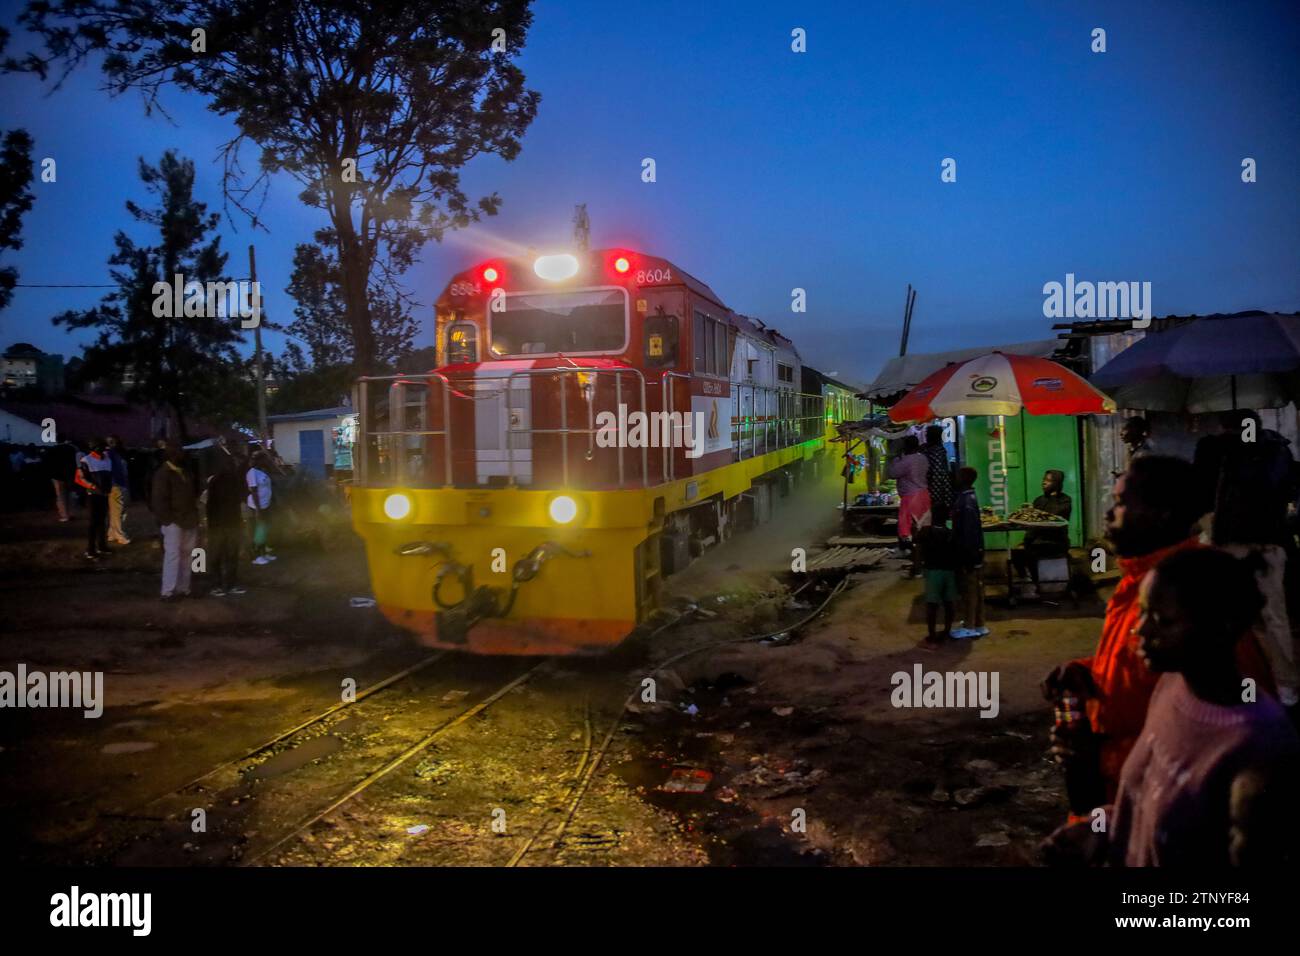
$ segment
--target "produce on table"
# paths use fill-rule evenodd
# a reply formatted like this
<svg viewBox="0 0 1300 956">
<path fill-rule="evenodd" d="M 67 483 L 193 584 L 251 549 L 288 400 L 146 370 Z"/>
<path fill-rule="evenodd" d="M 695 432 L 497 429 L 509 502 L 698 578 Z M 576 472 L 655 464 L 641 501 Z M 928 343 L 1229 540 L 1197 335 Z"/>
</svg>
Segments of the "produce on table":
<svg viewBox="0 0 1300 956">
<path fill-rule="evenodd" d="M 1027 503 L 1018 507 L 1007 516 L 1007 520 L 1014 522 L 1020 522 L 1038 524 L 1067 524 L 1068 522 L 1056 515 L 1035 508 Z"/>
</svg>

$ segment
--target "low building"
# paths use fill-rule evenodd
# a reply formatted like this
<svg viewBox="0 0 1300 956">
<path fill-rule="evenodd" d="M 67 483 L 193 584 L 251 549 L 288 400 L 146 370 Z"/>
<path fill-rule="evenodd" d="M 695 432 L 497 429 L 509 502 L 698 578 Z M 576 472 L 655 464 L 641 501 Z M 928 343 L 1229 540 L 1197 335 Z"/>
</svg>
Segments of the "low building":
<svg viewBox="0 0 1300 956">
<path fill-rule="evenodd" d="M 271 429 L 273 445 L 282 460 L 308 475 L 323 478 L 339 472 L 351 472 L 351 450 L 356 428 L 356 414 L 349 405 L 330 408 L 267 416 L 267 422 Z"/>
<path fill-rule="evenodd" d="M 56 441 L 70 440 L 82 447 L 92 439 L 117 434 L 128 448 L 151 448 L 156 438 L 172 435 L 173 429 L 167 415 L 118 396 L 96 395 L 80 395 L 51 400 L 20 398 L 0 398 L 0 439 L 4 436 L 6 422 L 15 435 L 33 426 L 39 434 L 36 443 L 42 442 L 39 435 L 46 420 L 53 420 Z M 6 440 L 21 441 L 18 437 Z"/>
<path fill-rule="evenodd" d="M 0 358 L 0 392 L 18 391 L 33 392 L 48 396 L 60 394 L 64 388 L 64 365 L 62 355 L 45 353 L 28 343 L 16 343 L 6 350 Z"/>
<path fill-rule="evenodd" d="M 32 444 L 42 444 L 42 435 L 43 429 L 39 421 L 34 421 L 17 413 L 0 406 L 0 442 L 23 445 Z"/>
</svg>

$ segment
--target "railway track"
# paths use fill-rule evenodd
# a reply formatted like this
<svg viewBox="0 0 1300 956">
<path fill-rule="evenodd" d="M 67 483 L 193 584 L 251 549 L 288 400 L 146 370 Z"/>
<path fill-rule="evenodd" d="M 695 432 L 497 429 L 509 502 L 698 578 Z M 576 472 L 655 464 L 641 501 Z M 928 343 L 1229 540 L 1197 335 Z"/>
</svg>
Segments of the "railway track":
<svg viewBox="0 0 1300 956">
<path fill-rule="evenodd" d="M 244 860 L 244 865 L 254 865 L 267 857 L 337 809 L 422 752 L 437 739 L 456 727 L 476 716 L 529 679 L 548 662 L 543 661 L 536 664 L 523 673 L 500 687 L 487 697 L 439 725 L 424 737 L 376 770 L 326 806 L 301 820 L 272 844 Z"/>
<path fill-rule="evenodd" d="M 551 661 L 526 662 L 486 682 L 452 713 L 416 716 L 402 704 L 370 714 L 364 703 L 450 657 L 463 663 L 466 659 L 440 651 L 366 688 L 351 702 L 333 705 L 151 800 L 118 819 L 170 824 L 171 831 L 137 835 L 136 842 L 174 849 L 186 834 L 176 832 L 194 805 L 206 805 L 217 819 L 217 832 L 228 838 L 245 823 L 255 821 L 254 831 L 260 836 L 270 817 L 288 817 L 288 823 L 276 822 L 267 838 L 235 843 L 227 859 L 188 860 L 184 862 L 232 863 L 244 866 L 272 864 L 324 820 L 425 752 L 454 729 L 461 727 L 540 674 Z M 541 812 L 542 820 L 524 828 L 527 838 L 495 866 L 545 865 L 558 857 L 616 735 L 639 690 L 639 684 L 623 700 L 598 743 L 594 732 L 590 699 L 584 704 L 582 742 L 575 767 L 564 775 L 562 796 Z M 291 754 L 353 716 L 379 723 L 397 715 L 405 719 L 407 733 L 353 755 L 374 767 L 359 780 L 319 782 L 302 777 L 299 766 L 280 793 L 268 793 L 252 780 L 258 767 L 275 756 Z M 843 580 L 829 589 L 821 603 L 797 621 L 767 633 L 710 642 L 682 650 L 653 665 L 640 676 L 656 676 L 682 659 L 730 644 L 784 640 L 821 614 L 847 585 Z M 649 640 L 694 618 L 693 609 L 649 632 Z M 433 687 L 411 691 L 432 698 L 448 683 L 448 676 L 433 672 Z M 311 811 L 277 814 L 276 803 L 313 804 Z M 170 817 L 147 812 L 165 806 L 172 808 Z M 412 724 L 423 724 L 422 733 L 408 733 Z M 235 813 L 225 813 L 228 806 L 242 807 Z"/>
<path fill-rule="evenodd" d="M 588 736 L 588 746 L 571 792 L 571 800 L 549 843 L 548 850 L 557 851 L 563 846 L 565 836 L 630 706 L 635 700 L 640 690 L 639 686 L 632 690 L 624 700 L 617 716 L 611 723 L 598 749 L 592 754 Z M 748 643 L 790 636 L 819 616 L 847 586 L 847 579 L 842 579 L 835 584 L 821 603 L 807 615 L 791 625 L 761 634 L 712 642 L 686 649 L 655 665 L 645 676 L 654 677 L 681 660 L 705 651 L 733 644 Z M 540 834 L 536 833 L 505 865 L 512 867 L 519 865 L 531 849 Z M 678 625 L 689 615 L 684 615 L 651 632 L 653 636 Z M 801 593 L 811 582 L 805 582 L 793 594 Z"/>
<path fill-rule="evenodd" d="M 362 690 L 353 701 L 333 705 L 127 812 L 103 815 L 114 821 L 119 831 L 110 855 L 113 862 L 157 862 L 157 856 L 174 863 L 258 863 L 419 754 L 444 735 L 477 716 L 537 674 L 548 661 L 461 658 L 440 651 Z M 229 837 L 250 824 L 259 835 L 275 817 L 289 817 L 290 824 L 271 823 L 275 835 L 243 845 L 236 839 L 228 859 L 193 858 L 188 816 L 200 807 L 204 810 L 208 845 L 214 833 Z M 375 698 L 450 657 L 460 665 L 447 673 L 434 671 L 432 679 L 407 691 L 432 701 L 427 712 L 415 713 L 404 704 Z M 360 782 L 337 783 L 337 762 L 318 759 L 349 750 L 353 758 L 374 767 Z M 375 729 L 355 743 L 332 736 L 333 728 L 358 724 Z M 259 776 L 259 771 L 278 759 L 292 757 L 299 752 L 305 755 L 298 765 L 272 775 Z M 307 814 L 284 812 L 284 804 L 301 804 L 304 796 L 319 808 Z M 326 767 L 304 777 L 303 769 L 319 764 Z M 455 694 L 454 710 L 438 713 Z M 336 747 L 312 747 L 323 742 L 334 742 Z M 180 856 L 182 846 L 191 857 Z M 502 681 L 502 664 L 508 672 Z"/>
</svg>

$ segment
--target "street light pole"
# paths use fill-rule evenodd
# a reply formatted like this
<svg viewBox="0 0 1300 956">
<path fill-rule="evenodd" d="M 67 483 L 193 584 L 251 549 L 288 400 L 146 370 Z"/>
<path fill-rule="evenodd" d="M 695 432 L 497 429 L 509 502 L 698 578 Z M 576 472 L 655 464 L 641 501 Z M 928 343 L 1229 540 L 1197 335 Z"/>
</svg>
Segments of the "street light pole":
<svg viewBox="0 0 1300 956">
<path fill-rule="evenodd" d="M 258 426 L 262 449 L 266 451 L 268 439 L 262 341 L 261 334 L 261 320 L 262 314 L 260 288 L 256 285 L 257 279 L 254 244 L 248 246 L 250 279 L 253 284 L 253 293 L 256 299 L 257 323 L 254 327 L 255 351 L 255 376 L 257 400 Z"/>
</svg>

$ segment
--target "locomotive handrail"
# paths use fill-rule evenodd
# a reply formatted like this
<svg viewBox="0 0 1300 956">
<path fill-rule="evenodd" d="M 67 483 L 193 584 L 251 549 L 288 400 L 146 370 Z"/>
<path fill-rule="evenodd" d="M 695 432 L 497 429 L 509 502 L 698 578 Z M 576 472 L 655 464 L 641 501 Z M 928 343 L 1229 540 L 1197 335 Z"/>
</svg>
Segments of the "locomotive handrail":
<svg viewBox="0 0 1300 956">
<path fill-rule="evenodd" d="M 370 484 L 370 439 L 413 436 L 443 438 L 443 469 L 441 486 L 452 485 L 451 395 L 463 397 L 443 372 L 358 377 L 359 441 L 361 446 L 360 485 Z M 758 456 L 758 425 L 763 425 L 763 455 L 772 449 L 772 426 L 776 425 L 776 447 L 781 448 L 818 435 L 824 426 L 826 397 L 752 382 L 728 382 L 734 403 L 731 426 L 736 460 Z M 569 483 L 569 435 L 597 435 L 598 429 L 568 426 L 567 389 L 563 387 L 563 375 L 614 375 L 616 405 L 622 402 L 622 375 L 631 374 L 638 378 L 642 411 L 648 412 L 645 377 L 641 369 L 565 367 L 511 371 L 504 386 L 485 398 L 504 395 L 507 403 L 517 376 L 560 375 L 560 415 L 563 428 L 515 428 L 507 418 L 506 439 L 509 482 L 516 483 L 514 434 L 561 435 L 562 482 Z M 390 402 L 389 419 L 395 426 L 380 430 L 371 427 L 370 384 L 387 383 L 390 387 L 406 383 L 431 385 L 436 382 L 442 389 L 442 428 L 404 429 L 406 402 Z M 672 379 L 693 380 L 690 374 L 666 369 L 654 384 L 662 389 L 661 407 L 669 416 L 676 412 Z M 404 442 L 397 442 L 393 458 L 397 480 L 406 477 L 410 451 Z M 676 457 L 670 444 L 662 448 L 662 481 L 676 479 Z M 795 401 L 794 420 L 798 422 L 797 435 L 790 435 L 790 422 L 782 416 L 782 398 L 786 393 Z M 650 485 L 647 446 L 641 446 L 641 487 Z M 626 483 L 625 449 L 618 444 L 618 487 Z M 750 392 L 750 416 L 742 415 L 745 390 Z M 775 409 L 771 396 L 776 393 Z"/>
<path fill-rule="evenodd" d="M 668 380 L 672 378 L 680 378 L 690 382 L 693 377 L 687 374 L 666 369 L 661 375 L 660 386 L 662 390 L 661 401 L 664 410 L 671 422 L 671 416 L 675 410 L 673 392 Z M 665 447 L 662 451 L 662 472 L 663 480 L 667 482 L 675 480 L 675 470 L 676 458 L 671 448 Z"/>
<path fill-rule="evenodd" d="M 823 401 L 822 396 L 751 382 L 730 382 L 736 407 L 732 422 L 736 461 L 758 455 L 758 425 L 763 427 L 763 455 L 772 449 L 771 432 L 774 423 L 776 427 L 776 448 L 784 448 L 814 436 L 821 431 L 822 414 L 820 408 L 813 415 L 803 414 L 803 400 L 811 400 L 815 408 Z M 788 418 L 782 412 L 782 397 L 787 395 L 794 400 L 793 415 Z M 750 390 L 750 415 L 743 414 L 744 389 Z M 790 422 L 798 422 L 797 434 L 791 434 Z M 744 450 L 748 438 L 748 456 Z M 813 428 L 808 427 L 811 422 L 817 423 Z M 774 409 L 772 398 L 773 394 L 776 398 Z M 760 393 L 762 397 L 761 408 L 759 400 Z"/>
<path fill-rule="evenodd" d="M 358 417 L 359 443 L 362 450 L 360 476 L 363 487 L 369 483 L 369 438 L 395 436 L 441 436 L 443 440 L 443 487 L 451 483 L 452 462 L 450 408 L 451 383 L 442 372 L 434 372 L 384 376 L 362 376 L 357 381 L 360 413 Z M 371 412 L 368 391 L 370 383 L 387 382 L 392 387 L 409 382 L 426 381 L 426 386 L 436 379 L 442 387 L 443 427 L 439 429 L 408 430 L 403 428 L 405 413 L 405 402 L 389 404 L 389 420 L 399 426 L 382 431 L 369 428 Z M 399 480 L 407 473 L 408 450 L 404 442 L 398 442 L 395 473 Z"/>
<path fill-rule="evenodd" d="M 763 426 L 763 455 L 769 451 L 769 430 L 771 422 L 769 397 L 771 393 L 778 393 L 782 391 L 791 391 L 752 382 L 731 382 L 732 393 L 736 400 L 736 413 L 733 417 L 733 430 L 736 435 L 736 460 L 745 459 L 742 446 L 746 415 L 742 414 L 744 390 L 749 388 L 753 422 L 748 429 L 750 445 L 750 458 L 757 457 L 757 430 L 754 426 L 761 422 Z M 762 417 L 758 413 L 758 395 L 761 390 L 764 396 Z"/>
<path fill-rule="evenodd" d="M 593 428 L 568 428 L 567 405 L 567 392 L 561 379 L 560 391 L 560 419 L 564 427 L 557 429 L 524 428 L 516 430 L 507 418 L 506 443 L 509 482 L 513 485 L 515 481 L 514 444 L 510 436 L 517 434 L 559 434 L 561 438 L 561 481 L 563 486 L 569 486 L 569 476 L 568 438 L 570 434 L 581 434 L 593 436 L 599 431 Z M 615 404 L 621 404 L 621 375 L 634 374 L 640 382 L 640 408 L 646 412 L 646 383 L 641 370 L 631 367 L 617 368 L 553 367 L 550 368 L 518 370 L 507 375 L 506 398 L 507 403 L 514 379 L 519 376 L 550 375 L 587 374 L 595 376 L 600 374 L 615 375 Z M 624 458 L 625 449 L 621 442 L 617 445 L 618 455 L 619 487 L 624 486 L 626 480 Z M 641 487 L 648 487 L 648 454 L 644 444 L 641 448 L 642 467 L 641 472 Z"/>
</svg>

